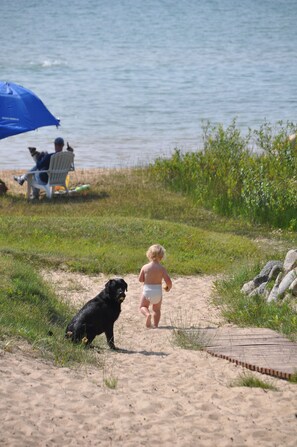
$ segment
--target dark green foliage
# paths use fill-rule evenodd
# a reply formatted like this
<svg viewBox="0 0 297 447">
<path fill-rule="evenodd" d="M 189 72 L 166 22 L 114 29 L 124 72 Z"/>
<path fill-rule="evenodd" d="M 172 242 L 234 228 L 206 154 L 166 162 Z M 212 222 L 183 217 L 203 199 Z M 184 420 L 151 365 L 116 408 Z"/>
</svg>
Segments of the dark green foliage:
<svg viewBox="0 0 297 447">
<path fill-rule="evenodd" d="M 278 122 L 274 127 L 265 122 L 258 130 L 250 130 L 247 136 L 243 137 L 237 128 L 235 119 L 230 126 L 224 129 L 222 125 L 212 126 L 208 123 L 203 129 L 204 133 L 204 147 L 202 151 L 182 154 L 177 148 L 171 159 L 158 159 L 151 167 L 151 171 L 154 176 L 175 191 L 179 191 L 189 195 L 195 199 L 196 203 L 223 215 L 236 217 L 241 216 L 252 222 L 269 224 L 276 227 L 297 230 L 297 220 L 296 216 L 297 202 L 297 179 L 296 175 L 297 159 L 297 145 L 289 141 L 289 135 L 295 133 L 297 128 L 295 124 Z"/>
</svg>

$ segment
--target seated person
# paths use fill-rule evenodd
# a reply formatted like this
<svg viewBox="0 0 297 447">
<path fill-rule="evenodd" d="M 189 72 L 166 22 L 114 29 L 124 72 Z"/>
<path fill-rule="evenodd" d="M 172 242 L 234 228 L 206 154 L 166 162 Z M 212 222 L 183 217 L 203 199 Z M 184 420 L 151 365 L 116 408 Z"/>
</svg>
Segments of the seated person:
<svg viewBox="0 0 297 447">
<path fill-rule="evenodd" d="M 45 152 L 46 153 L 38 153 L 35 148 L 29 148 L 32 156 L 36 161 L 36 165 L 29 171 L 42 171 L 35 174 L 35 179 L 38 183 L 42 184 L 46 184 L 48 180 L 48 176 L 46 172 L 41 172 L 49 169 L 50 160 L 51 156 L 55 154 L 62 151 L 64 146 L 64 142 L 63 138 L 59 137 L 55 139 L 54 144 L 55 148 L 55 152 L 49 154 Z M 22 186 L 27 179 L 27 174 L 19 176 L 14 176 L 14 180 L 18 182 Z M 39 188 L 33 188 L 33 198 L 39 198 Z M 67 142 L 67 150 L 73 152 L 73 150 Z"/>
</svg>

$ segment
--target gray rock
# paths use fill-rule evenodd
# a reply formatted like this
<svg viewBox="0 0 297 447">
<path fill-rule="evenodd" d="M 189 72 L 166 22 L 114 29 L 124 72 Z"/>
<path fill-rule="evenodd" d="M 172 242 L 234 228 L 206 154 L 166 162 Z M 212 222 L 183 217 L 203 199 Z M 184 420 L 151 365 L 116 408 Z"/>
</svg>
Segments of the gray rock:
<svg viewBox="0 0 297 447">
<path fill-rule="evenodd" d="M 275 285 L 278 286 L 279 286 L 284 276 L 284 273 L 282 272 L 280 272 L 277 277 L 275 281 Z"/>
<path fill-rule="evenodd" d="M 274 265 L 270 272 L 268 277 L 268 281 L 275 280 L 280 272 L 282 271 L 283 263 L 279 262 L 279 264 Z"/>
<path fill-rule="evenodd" d="M 283 274 L 284 273 L 280 272 L 277 277 L 273 288 L 268 296 L 267 301 L 269 303 L 273 301 L 276 301 L 278 297 L 279 286 L 281 282 L 283 275 Z"/>
<path fill-rule="evenodd" d="M 257 295 L 266 295 L 267 290 L 266 289 L 266 285 L 269 283 L 267 282 L 260 284 L 260 286 L 259 286 L 255 289 L 249 294 L 249 297 L 253 297 Z"/>
<path fill-rule="evenodd" d="M 293 296 L 297 296 L 297 278 L 294 280 L 293 281 L 289 287 L 289 291 L 291 292 Z"/>
<path fill-rule="evenodd" d="M 292 297 L 293 296 L 289 293 L 286 293 L 282 301 L 283 302 L 290 302 Z"/>
<path fill-rule="evenodd" d="M 284 264 L 283 268 L 285 273 L 289 272 L 291 270 L 297 266 L 297 251 L 296 249 L 292 249 L 287 252 L 284 262 Z"/>
<path fill-rule="evenodd" d="M 276 267 L 278 267 L 279 271 L 283 268 L 283 263 L 280 261 L 272 260 L 268 262 L 267 262 L 260 272 L 253 280 L 254 281 L 256 286 L 258 286 L 264 282 L 267 282 L 269 278 L 269 276 L 272 270 Z"/>
<path fill-rule="evenodd" d="M 266 301 L 267 300 L 270 292 L 268 291 L 270 290 L 265 289 L 264 294 L 263 292 L 263 297 Z"/>
<path fill-rule="evenodd" d="M 241 292 L 248 295 L 256 288 L 256 286 L 253 280 L 252 280 L 248 282 L 243 285 L 241 289 Z"/>
<path fill-rule="evenodd" d="M 268 294 L 267 303 L 269 303 L 277 300 L 278 296 L 278 286 L 274 286 L 269 295 Z"/>
<path fill-rule="evenodd" d="M 287 289 L 289 288 L 292 283 L 297 277 L 297 268 L 295 268 L 287 273 L 283 278 L 281 281 L 280 285 L 279 283 L 278 294 L 279 296 L 284 294 Z"/>
</svg>

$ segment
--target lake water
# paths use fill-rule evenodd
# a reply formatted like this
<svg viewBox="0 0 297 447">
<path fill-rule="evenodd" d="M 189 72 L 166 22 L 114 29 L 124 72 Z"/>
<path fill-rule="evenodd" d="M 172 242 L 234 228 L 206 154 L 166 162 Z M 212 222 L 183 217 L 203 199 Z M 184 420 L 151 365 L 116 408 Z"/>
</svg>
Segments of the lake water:
<svg viewBox="0 0 297 447">
<path fill-rule="evenodd" d="M 145 164 L 160 156 L 168 156 L 177 147 L 184 151 L 200 149 L 202 133 L 201 126 L 203 120 L 229 125 L 234 117 L 244 133 L 249 127 L 258 128 L 265 119 L 273 123 L 279 120 L 296 122 L 297 90 L 297 0 L 148 0 L 15 0 L 11 2 L 0 0 L 2 54 L 0 58 L 0 80 L 18 83 L 34 91 L 54 115 L 61 120 L 61 128 L 47 127 L 0 141 L 0 169 L 28 168 L 33 164 L 26 146 L 34 146 L 52 152 L 54 138 L 62 135 L 76 150 L 76 167 L 113 167 Z"/>
</svg>

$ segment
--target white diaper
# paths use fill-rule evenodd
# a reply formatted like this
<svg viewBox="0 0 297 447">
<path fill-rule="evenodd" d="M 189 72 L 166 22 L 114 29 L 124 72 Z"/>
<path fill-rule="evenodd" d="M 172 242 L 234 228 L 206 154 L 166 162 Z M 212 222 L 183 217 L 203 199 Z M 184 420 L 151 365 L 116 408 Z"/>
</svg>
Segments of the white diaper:
<svg viewBox="0 0 297 447">
<path fill-rule="evenodd" d="M 161 301 L 162 297 L 162 286 L 159 284 L 144 284 L 143 289 L 143 296 L 148 300 L 149 300 L 151 304 L 157 304 Z"/>
</svg>

